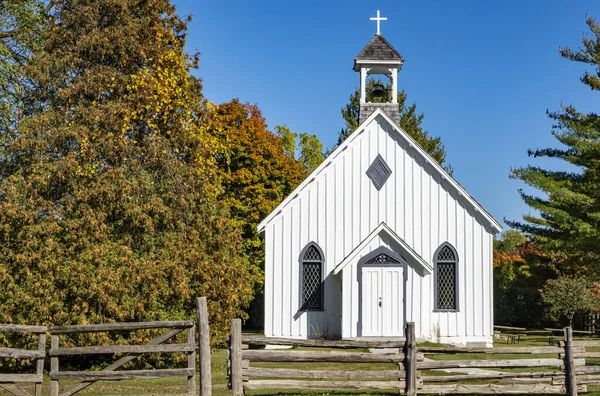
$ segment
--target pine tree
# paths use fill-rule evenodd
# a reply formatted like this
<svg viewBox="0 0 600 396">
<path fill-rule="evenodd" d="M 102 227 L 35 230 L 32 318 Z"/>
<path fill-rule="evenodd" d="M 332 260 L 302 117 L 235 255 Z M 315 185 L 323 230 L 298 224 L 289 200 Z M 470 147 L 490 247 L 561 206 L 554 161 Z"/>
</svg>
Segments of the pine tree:
<svg viewBox="0 0 600 396">
<path fill-rule="evenodd" d="M 548 170 L 535 166 L 527 166 L 512 170 L 511 177 L 522 181 L 537 190 L 538 194 L 530 194 L 520 190 L 523 200 L 536 212 L 525 216 L 523 222 L 513 221 L 506 222 L 511 226 L 531 235 L 535 245 L 553 254 L 554 261 L 575 264 L 582 270 L 593 268 L 599 271 L 598 259 L 600 255 L 600 118 L 595 112 L 585 114 L 578 112 L 574 106 L 569 105 L 556 112 L 548 112 L 548 116 L 555 122 L 552 133 L 561 144 L 561 148 L 547 148 L 528 151 L 529 156 L 535 158 L 541 157 L 557 159 L 566 165 L 561 171 Z M 591 36 L 584 36 L 582 48 L 576 51 L 566 48 L 560 50 L 560 54 L 566 59 L 591 65 L 596 69 L 594 73 L 586 72 L 580 80 L 593 90 L 600 90 L 600 27 L 593 18 L 587 17 L 587 24 L 591 31 Z"/>
</svg>

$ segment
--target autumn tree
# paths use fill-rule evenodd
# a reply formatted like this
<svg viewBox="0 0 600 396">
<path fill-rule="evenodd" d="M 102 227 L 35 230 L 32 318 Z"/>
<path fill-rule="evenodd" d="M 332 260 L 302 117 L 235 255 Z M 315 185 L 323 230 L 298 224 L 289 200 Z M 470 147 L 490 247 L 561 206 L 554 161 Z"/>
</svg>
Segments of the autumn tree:
<svg viewBox="0 0 600 396">
<path fill-rule="evenodd" d="M 407 105 L 407 95 L 404 90 L 396 94 L 399 109 L 400 125 L 417 143 L 451 174 L 453 169 L 446 163 L 446 155 L 445 148 L 440 137 L 432 137 L 427 130 L 423 129 L 422 124 L 424 117 L 423 113 L 419 114 L 416 108 L 416 104 Z M 341 110 L 345 125 L 338 134 L 338 140 L 336 145 L 332 150 L 348 138 L 359 126 L 360 100 L 360 90 L 356 89 L 354 93 L 350 96 L 349 101 Z M 387 84 L 385 90 L 388 96 L 380 98 L 376 97 L 371 98 L 369 95 L 375 84 L 383 84 L 380 80 L 371 79 L 367 84 L 366 90 L 367 94 L 367 101 L 376 103 L 381 102 L 389 102 L 392 92 L 391 83 Z"/>
<path fill-rule="evenodd" d="M 26 64 L 25 73 L 36 87 L 25 91 L 17 133 L 9 142 L 3 160 L 11 164 L 11 172 L 0 179 L 0 302 L 0 323 L 63 324 L 188 318 L 193 313 L 195 296 L 208 296 L 213 335 L 222 341 L 229 318 L 241 315 L 252 295 L 255 276 L 243 253 L 241 232 L 230 219 L 225 207 L 217 202 L 219 169 L 213 164 L 217 142 L 212 136 L 200 82 L 188 73 L 198 60 L 184 53 L 186 26 L 168 0 L 116 1 L 55 0 L 42 31 L 41 45 Z"/>
<path fill-rule="evenodd" d="M 223 189 L 218 199 L 228 206 L 232 217 L 243 233 L 243 250 L 248 258 L 253 272 L 257 279 L 254 290 L 255 297 L 249 310 L 250 316 L 247 326 L 253 328 L 261 328 L 263 320 L 264 301 L 262 291 L 262 282 L 264 274 L 264 241 L 259 237 L 257 226 L 305 177 L 306 171 L 302 164 L 294 158 L 297 135 L 293 133 L 286 126 L 276 127 L 276 133 L 269 131 L 258 106 L 240 103 L 237 98 L 230 102 L 216 106 L 211 117 L 211 134 L 219 143 L 219 149 L 215 154 Z"/>
<path fill-rule="evenodd" d="M 597 275 L 600 271 L 599 261 L 600 257 L 600 117 L 595 112 L 581 113 L 572 105 L 566 105 L 559 111 L 547 113 L 554 122 L 552 133 L 560 144 L 558 148 L 545 148 L 528 151 L 529 156 L 533 158 L 553 158 L 564 164 L 557 170 L 550 170 L 531 165 L 512 170 L 511 177 L 522 181 L 537 192 L 532 194 L 523 190 L 519 192 L 525 203 L 533 209 L 533 213 L 524 216 L 523 221 L 509 221 L 509 225 L 531 235 L 536 245 L 556 255 L 564 265 L 573 266 L 582 271 L 592 271 Z M 560 50 L 561 56 L 566 59 L 592 66 L 596 70 L 585 72 L 580 81 L 593 90 L 600 90 L 600 27 L 593 18 L 587 17 L 587 24 L 592 34 L 583 37 L 583 47 L 577 50 L 566 48 Z"/>
<path fill-rule="evenodd" d="M 235 99 L 230 102 L 216 106 L 212 113 L 211 130 L 212 137 L 216 139 L 219 147 L 215 154 L 222 186 L 222 192 L 218 198 L 230 208 L 231 215 L 243 228 L 244 248 L 251 260 L 253 267 L 259 271 L 262 267 L 264 251 L 264 247 L 256 228 L 261 220 L 269 214 L 304 178 L 305 172 L 303 165 L 285 153 L 293 149 L 284 140 L 269 130 L 258 106 L 249 104 L 244 104 Z"/>
</svg>

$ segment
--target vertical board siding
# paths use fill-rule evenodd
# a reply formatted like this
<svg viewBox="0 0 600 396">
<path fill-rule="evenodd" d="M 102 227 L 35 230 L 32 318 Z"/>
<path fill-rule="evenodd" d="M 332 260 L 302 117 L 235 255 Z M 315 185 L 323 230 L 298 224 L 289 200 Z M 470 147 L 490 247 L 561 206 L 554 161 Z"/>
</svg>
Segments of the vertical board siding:
<svg viewBox="0 0 600 396">
<path fill-rule="evenodd" d="M 459 288 L 461 289 L 459 295 L 459 305 L 461 314 L 458 318 L 457 329 L 457 334 L 466 335 L 468 304 L 468 296 L 470 292 L 465 281 L 465 273 L 464 264 L 462 261 L 461 253 L 463 250 L 465 236 L 464 229 L 465 209 L 461 206 L 457 204 L 456 217 L 456 242 L 454 246 L 459 256 L 458 280 Z"/>
<path fill-rule="evenodd" d="M 475 336 L 481 336 L 483 328 L 482 311 L 483 307 L 482 300 L 483 286 L 482 277 L 482 267 L 480 257 L 481 257 L 480 252 L 481 247 L 479 242 L 481 241 L 481 227 L 473 217 L 470 218 L 473 224 L 472 265 L 474 269 L 473 281 L 473 285 L 475 293 L 474 306 L 473 313 L 474 317 L 473 319 L 475 327 Z"/>
<path fill-rule="evenodd" d="M 481 264 L 483 272 L 482 283 L 482 289 L 486 289 L 489 282 L 489 278 L 491 275 L 491 269 L 488 265 L 488 260 L 485 258 L 491 253 L 488 249 L 487 239 L 487 235 L 482 226 L 481 239 Z M 489 336 L 493 334 L 489 332 L 489 323 L 491 320 L 491 312 L 492 312 L 489 308 L 489 301 L 491 300 L 490 293 L 483 292 L 482 301 L 483 305 L 482 310 L 482 314 L 483 336 Z"/>
<path fill-rule="evenodd" d="M 462 257 L 458 259 L 463 261 L 463 265 L 461 267 L 466 271 L 466 281 L 464 287 L 467 291 L 469 297 L 468 308 L 466 311 L 467 319 L 467 335 L 474 336 L 476 335 L 475 331 L 474 318 L 473 314 L 475 310 L 474 306 L 475 294 L 477 290 L 474 284 L 474 275 L 472 256 L 473 234 L 471 217 L 468 214 L 465 218 L 465 236 L 466 234 L 464 250 L 463 249 Z"/>
<path fill-rule="evenodd" d="M 269 297 L 269 301 L 272 301 L 272 297 L 274 294 L 273 288 L 274 268 L 273 250 L 276 242 L 273 239 L 275 234 L 273 230 L 274 226 L 272 225 L 266 228 L 265 235 L 265 302 Z M 267 303 L 264 310 L 264 331 L 266 336 L 274 336 L 273 331 L 273 304 Z"/>
<path fill-rule="evenodd" d="M 282 334 L 292 334 L 292 322 L 291 317 L 293 313 L 291 301 L 291 291 L 289 287 L 289 280 L 294 277 L 292 270 L 294 266 L 292 262 L 291 247 L 290 241 L 291 233 L 292 215 L 288 215 L 286 216 L 282 216 L 282 228 L 280 236 L 282 247 L 281 257 L 282 255 L 282 262 L 286 261 L 290 263 L 290 265 L 281 266 L 281 288 L 282 292 L 281 299 L 281 314 Z"/>
<path fill-rule="evenodd" d="M 290 314 L 294 316 L 301 304 L 300 297 L 300 264 L 299 260 L 300 250 L 300 246 L 298 242 L 299 238 L 299 228 L 291 226 L 290 241 L 290 255 L 289 259 L 291 275 L 289 281 L 289 287 L 291 291 L 290 308 Z M 289 215 L 292 225 L 296 222 L 299 217 L 299 207 L 296 206 L 289 209 Z M 292 319 L 293 322 L 291 334 L 303 335 L 300 325 L 300 321 Z M 285 283 L 286 279 L 282 279 L 282 283 Z"/>
<path fill-rule="evenodd" d="M 274 257 L 273 276 L 271 288 L 275 296 L 282 296 L 282 265 L 280 264 L 284 258 L 282 256 L 281 229 L 282 231 L 282 218 L 280 217 L 274 225 L 274 237 L 275 243 L 273 247 L 274 251 Z M 282 323 L 281 312 L 284 308 L 284 304 L 280 297 L 275 301 L 273 301 L 273 324 L 272 333 L 274 337 L 282 336 Z M 290 307 L 285 307 L 286 309 L 290 309 Z"/>
<path fill-rule="evenodd" d="M 434 312 L 434 274 L 424 275 L 418 264 L 409 262 L 405 269 L 406 289 L 406 320 L 418 322 L 416 329 L 418 337 L 433 338 L 433 326 L 439 325 L 441 336 L 465 340 L 481 340 L 492 335 L 492 235 L 466 207 L 465 198 L 450 189 L 449 183 L 438 176 L 426 161 L 416 158 L 415 149 L 376 119 L 346 148 L 327 160 L 332 162 L 317 174 L 311 175 L 312 179 L 265 229 L 266 250 L 265 255 L 265 332 L 266 336 L 308 337 L 315 322 L 345 337 L 357 337 L 360 311 L 358 259 L 380 246 L 386 246 L 402 255 L 399 246 L 388 237 L 376 238 L 337 276 L 329 273 L 346 257 L 383 221 L 433 267 L 434 253 L 443 242 L 451 243 L 459 255 L 458 285 L 459 289 L 459 312 Z M 326 312 L 299 313 L 300 277 L 299 254 L 311 240 L 319 245 L 325 256 L 326 298 Z M 365 172 L 379 153 L 392 170 L 392 174 L 378 192 Z"/>
</svg>

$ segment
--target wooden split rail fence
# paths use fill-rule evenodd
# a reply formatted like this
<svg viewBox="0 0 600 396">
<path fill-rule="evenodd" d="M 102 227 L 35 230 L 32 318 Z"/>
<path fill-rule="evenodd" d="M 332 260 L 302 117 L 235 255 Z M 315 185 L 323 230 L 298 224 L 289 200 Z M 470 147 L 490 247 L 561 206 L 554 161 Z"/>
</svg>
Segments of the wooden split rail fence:
<svg viewBox="0 0 600 396">
<path fill-rule="evenodd" d="M 437 347 L 416 347 L 413 323 L 408 323 L 406 327 L 406 341 L 310 340 L 299 340 L 245 336 L 241 335 L 241 322 L 237 319 L 232 321 L 228 360 L 228 384 L 234 395 L 243 395 L 245 390 L 272 389 L 359 389 L 400 390 L 411 396 L 419 394 L 500 394 L 504 393 L 543 394 L 559 393 L 573 395 L 587 391 L 587 384 L 600 384 L 600 366 L 585 366 L 585 358 L 600 358 L 600 352 L 585 352 L 585 345 L 600 346 L 600 341 L 590 342 L 572 341 L 571 328 L 565 328 L 565 338 L 560 346 L 483 348 Z M 327 370 L 325 362 L 348 363 L 390 363 L 389 368 L 382 368 L 381 364 L 372 369 Z M 296 350 L 250 349 L 251 346 L 259 347 L 276 345 L 303 347 L 327 348 L 331 350 Z M 325 369 L 317 370 L 298 368 L 301 362 L 318 362 Z M 373 353 L 362 351 L 343 351 L 351 348 L 386 348 L 389 352 Z M 276 368 L 268 362 L 280 363 Z M 285 368 L 291 362 L 293 367 Z"/>
<path fill-rule="evenodd" d="M 32 350 L 9 348 L 0 348 L 0 358 L 31 359 L 35 360 L 36 374 L 0 374 L 0 388 L 18 396 L 27 396 L 31 394 L 16 385 L 16 383 L 34 383 L 35 396 L 41 396 L 43 379 L 44 361 L 46 357 L 50 357 L 50 388 L 51 396 L 70 396 L 79 392 L 98 381 L 117 381 L 126 379 L 145 378 L 187 377 L 188 387 L 186 395 L 196 395 L 195 326 L 194 321 L 164 321 L 158 322 L 117 323 L 107 324 L 61 326 L 48 327 L 0 324 L 0 332 L 35 333 L 38 337 L 38 350 Z M 75 334 L 105 332 L 125 332 L 150 329 L 171 329 L 144 345 L 108 345 L 69 347 L 60 347 L 60 337 Z M 187 353 L 187 367 L 183 368 L 138 370 L 117 370 L 144 353 Z M 109 355 L 121 354 L 125 355 L 101 371 L 60 371 L 60 359 L 69 356 Z M 59 384 L 60 379 L 80 380 L 81 382 L 66 389 L 61 392 Z M 172 338 L 187 330 L 187 341 L 183 343 L 171 342 Z M 50 333 L 51 349 L 46 354 L 46 333 Z"/>
<path fill-rule="evenodd" d="M 65 396 L 74 395 L 98 381 L 118 381 L 126 379 L 145 378 L 187 377 L 187 395 L 196 395 L 196 329 L 194 321 L 187 321 L 167 321 L 58 326 L 51 327 L 5 324 L 0 324 L 0 333 L 28 333 L 37 336 L 38 349 L 32 350 L 0 347 L 0 358 L 34 360 L 35 373 L 0 373 L 0 390 L 5 390 L 16 396 L 29 396 L 31 395 L 16 384 L 33 383 L 35 396 L 41 396 L 45 358 L 50 358 L 50 390 L 52 396 Z M 109 345 L 61 347 L 61 338 L 76 334 L 107 332 L 126 332 L 164 328 L 166 332 L 144 345 Z M 205 396 L 212 396 L 210 342 L 207 301 L 204 296 L 196 299 L 198 322 L 198 344 L 201 357 L 199 370 L 200 376 L 200 395 Z M 118 370 L 123 366 L 141 355 L 151 353 L 187 353 L 186 367 L 182 368 L 139 370 Z M 123 356 L 101 371 L 60 371 L 60 361 L 68 356 L 112 355 L 119 354 Z M 61 391 L 59 381 L 64 379 L 77 380 L 82 382 Z M 186 342 L 175 343 L 174 338 L 179 334 L 187 331 Z M 50 350 L 46 353 L 47 341 L 47 333 L 51 337 Z"/>
<path fill-rule="evenodd" d="M 228 352 L 228 384 L 234 395 L 243 395 L 245 390 L 296 389 L 318 389 L 322 390 L 335 389 L 380 389 L 406 391 L 408 395 L 414 395 L 417 386 L 420 382 L 417 376 L 416 364 L 422 356 L 417 355 L 414 337 L 407 342 L 403 341 L 314 340 L 280 339 L 251 336 L 242 336 L 240 319 L 233 319 Z M 300 363 L 312 362 L 321 363 L 333 362 L 338 363 L 389 363 L 397 368 L 356 371 L 348 370 L 313 370 L 309 369 L 264 367 L 265 362 L 283 363 L 287 362 Z M 278 345 L 334 349 L 321 351 L 305 350 L 282 350 L 250 349 L 251 345 L 259 346 Z M 362 350 L 352 352 L 348 349 L 389 348 L 396 351 L 385 353 L 372 353 Z M 414 334 L 414 325 L 410 322 L 407 326 L 407 334 Z"/>
</svg>

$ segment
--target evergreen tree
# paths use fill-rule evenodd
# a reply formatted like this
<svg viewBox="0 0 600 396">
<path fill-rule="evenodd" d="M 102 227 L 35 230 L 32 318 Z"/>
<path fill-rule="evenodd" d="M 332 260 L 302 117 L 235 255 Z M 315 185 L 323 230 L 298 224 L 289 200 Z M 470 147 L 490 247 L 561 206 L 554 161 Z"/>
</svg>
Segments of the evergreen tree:
<svg viewBox="0 0 600 396">
<path fill-rule="evenodd" d="M 536 246 L 550 252 L 556 262 L 577 264 L 577 268 L 583 270 L 592 268 L 599 271 L 600 245 L 600 117 L 594 112 L 586 114 L 577 111 L 573 105 L 562 107 L 561 111 L 548 112 L 548 116 L 555 122 L 552 133 L 561 144 L 561 148 L 550 148 L 530 150 L 528 156 L 559 159 L 566 165 L 562 171 L 547 170 L 536 166 L 527 166 L 512 170 L 511 177 L 521 180 L 538 191 L 538 195 L 519 190 L 523 199 L 536 213 L 524 216 L 524 221 L 507 221 L 509 225 L 531 235 Z M 589 17 L 586 22 L 591 31 L 591 36 L 584 36 L 582 48 L 576 51 L 566 48 L 559 50 L 563 58 L 594 66 L 595 72 L 586 72 L 580 80 L 593 90 L 600 90 L 600 27 L 593 18 Z"/>
<path fill-rule="evenodd" d="M 10 171 L 0 181 L 0 323 L 63 324 L 186 318 L 193 314 L 195 296 L 208 296 L 212 334 L 222 340 L 230 318 L 240 316 L 251 298 L 256 277 L 244 256 L 239 228 L 229 220 L 228 212 L 216 199 L 220 191 L 217 167 L 213 164 L 217 143 L 208 131 L 207 112 L 200 81 L 188 73 L 198 60 L 184 53 L 186 26 L 168 0 L 97 0 L 55 0 L 42 32 L 41 45 L 26 64 L 25 74 L 35 84 L 24 92 L 18 131 L 7 143 L 4 161 L 11 164 Z"/>
<path fill-rule="evenodd" d="M 416 104 L 407 105 L 407 95 L 404 90 L 396 94 L 399 108 L 400 126 L 428 153 L 451 174 L 453 169 L 445 162 L 446 158 L 446 154 L 445 149 L 440 137 L 434 137 L 430 136 L 428 131 L 424 130 L 421 124 L 424 118 L 424 113 L 418 114 L 416 108 Z M 336 146 L 329 151 L 332 151 L 350 136 L 359 126 L 360 98 L 360 90 L 358 89 L 349 97 L 349 103 L 342 108 L 341 112 L 345 122 L 345 126 L 338 134 L 338 140 Z M 370 98 L 368 94 L 372 91 L 374 84 L 382 84 L 381 80 L 370 80 L 367 85 L 366 89 L 367 95 L 367 101 L 377 103 L 389 102 L 392 90 L 390 83 L 386 87 L 387 97 L 379 98 L 376 97 Z"/>
</svg>

